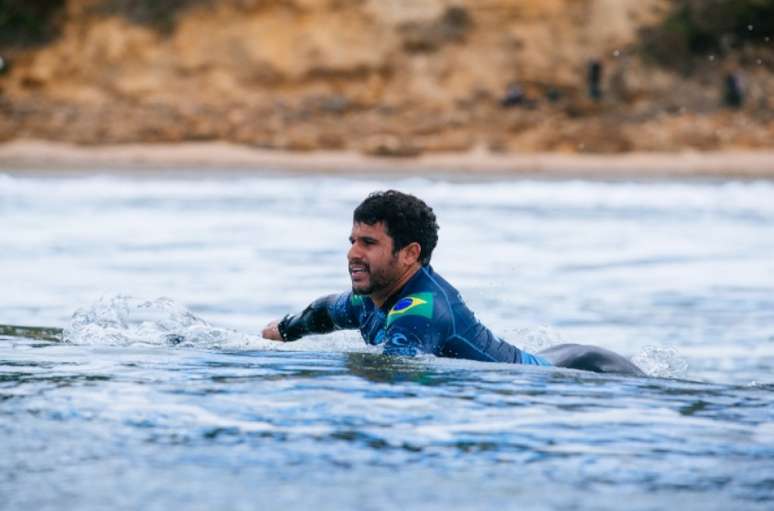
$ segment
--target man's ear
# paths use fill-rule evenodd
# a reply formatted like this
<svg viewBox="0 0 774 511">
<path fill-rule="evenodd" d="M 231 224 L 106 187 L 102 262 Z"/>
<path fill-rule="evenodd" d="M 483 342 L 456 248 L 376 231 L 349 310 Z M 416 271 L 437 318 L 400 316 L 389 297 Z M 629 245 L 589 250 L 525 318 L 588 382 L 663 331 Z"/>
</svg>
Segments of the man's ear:
<svg viewBox="0 0 774 511">
<path fill-rule="evenodd" d="M 405 260 L 408 264 L 412 264 L 420 261 L 421 253 L 421 245 L 417 242 L 413 242 L 408 245 L 402 249 L 403 254 L 406 259 Z"/>
</svg>

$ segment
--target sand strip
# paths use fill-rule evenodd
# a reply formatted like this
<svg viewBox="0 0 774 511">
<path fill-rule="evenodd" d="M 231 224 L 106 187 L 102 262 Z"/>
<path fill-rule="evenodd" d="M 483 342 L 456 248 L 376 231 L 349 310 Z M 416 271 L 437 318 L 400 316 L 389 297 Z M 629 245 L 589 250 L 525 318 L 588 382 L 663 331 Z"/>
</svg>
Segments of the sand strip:
<svg viewBox="0 0 774 511">
<path fill-rule="evenodd" d="M 259 149 L 219 142 L 98 146 L 79 146 L 45 141 L 17 140 L 0 145 L 0 172 L 18 174 L 36 173 L 53 174 L 159 171 L 212 174 L 221 171 L 260 173 L 299 172 L 315 172 L 351 175 L 385 174 L 474 177 L 522 177 L 627 179 L 670 178 L 774 178 L 774 150 L 766 151 L 655 153 L 633 153 L 610 155 L 532 153 L 528 154 L 494 154 L 484 151 L 450 154 L 433 154 L 412 158 L 382 158 L 342 151 L 289 152 Z"/>
</svg>

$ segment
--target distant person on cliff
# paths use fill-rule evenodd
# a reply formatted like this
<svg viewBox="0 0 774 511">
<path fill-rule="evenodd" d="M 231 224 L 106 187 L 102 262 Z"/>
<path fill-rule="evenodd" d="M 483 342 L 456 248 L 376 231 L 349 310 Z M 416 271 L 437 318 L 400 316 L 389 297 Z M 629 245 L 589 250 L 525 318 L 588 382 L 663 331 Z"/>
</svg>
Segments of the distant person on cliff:
<svg viewBox="0 0 774 511">
<path fill-rule="evenodd" d="M 501 339 L 480 323 L 463 301 L 460 293 L 430 267 L 430 260 L 438 239 L 436 218 L 432 209 L 414 196 L 391 190 L 371 194 L 355 209 L 347 259 L 353 290 L 319 298 L 301 312 L 270 323 L 263 329 L 263 337 L 272 340 L 290 342 L 310 334 L 320 334 L 342 329 L 359 329 L 364 340 L 370 345 L 383 345 L 383 354 L 409 356 L 424 354 L 482 361 L 565 367 L 593 371 L 643 375 L 642 371 L 622 356 L 600 348 L 574 344 L 559 345 L 535 354 L 521 350 Z"/>
<path fill-rule="evenodd" d="M 601 83 L 603 71 L 603 65 L 601 61 L 594 59 L 587 64 L 587 87 L 589 96 L 592 100 L 597 101 L 601 100 L 603 95 Z"/>
<path fill-rule="evenodd" d="M 725 106 L 732 108 L 741 108 L 744 102 L 744 87 L 741 75 L 737 72 L 730 72 L 725 75 L 723 85 L 723 101 Z"/>
</svg>

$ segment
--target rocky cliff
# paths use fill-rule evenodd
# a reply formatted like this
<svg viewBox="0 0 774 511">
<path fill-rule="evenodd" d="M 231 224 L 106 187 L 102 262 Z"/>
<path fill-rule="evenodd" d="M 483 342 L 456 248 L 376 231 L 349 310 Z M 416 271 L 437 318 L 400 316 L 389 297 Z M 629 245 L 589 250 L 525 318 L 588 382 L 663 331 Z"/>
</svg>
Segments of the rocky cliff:
<svg viewBox="0 0 774 511">
<path fill-rule="evenodd" d="M 262 147 L 294 150 L 352 149 L 372 154 L 411 155 L 429 151 L 462 151 L 482 147 L 495 151 L 595 151 L 757 148 L 774 146 L 774 88 L 772 46 L 763 35 L 757 45 L 740 45 L 694 58 L 690 72 L 661 64 L 644 51 L 643 39 L 657 27 L 675 13 L 673 0 L 176 0 L 162 3 L 136 0 L 60 0 L 35 44 L 4 43 L 0 50 L 6 66 L 0 77 L 0 139 L 27 137 L 87 143 L 156 142 L 220 139 Z M 726 107 L 729 77 L 736 78 L 744 100 Z M 596 74 L 599 80 L 595 91 L 588 78 Z"/>
</svg>

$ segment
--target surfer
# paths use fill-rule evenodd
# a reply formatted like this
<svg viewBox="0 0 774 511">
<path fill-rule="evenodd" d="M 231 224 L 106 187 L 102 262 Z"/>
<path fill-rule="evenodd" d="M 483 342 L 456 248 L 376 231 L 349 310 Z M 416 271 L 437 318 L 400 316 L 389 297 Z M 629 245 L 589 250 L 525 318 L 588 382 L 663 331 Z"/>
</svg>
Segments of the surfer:
<svg viewBox="0 0 774 511">
<path fill-rule="evenodd" d="M 414 356 L 421 354 L 485 361 L 564 367 L 592 371 L 643 375 L 642 371 L 622 356 L 598 347 L 574 344 L 562 344 L 534 354 L 520 349 L 501 339 L 479 321 L 464 302 L 459 292 L 433 269 L 429 262 L 438 240 L 438 227 L 433 210 L 417 197 L 397 191 L 373 192 L 355 209 L 347 259 L 352 291 L 318 298 L 298 314 L 289 314 L 280 320 L 269 323 L 262 331 L 263 337 L 271 340 L 289 342 L 310 334 L 322 334 L 341 329 L 358 329 L 367 344 L 383 346 L 383 353 L 389 355 Z"/>
</svg>

